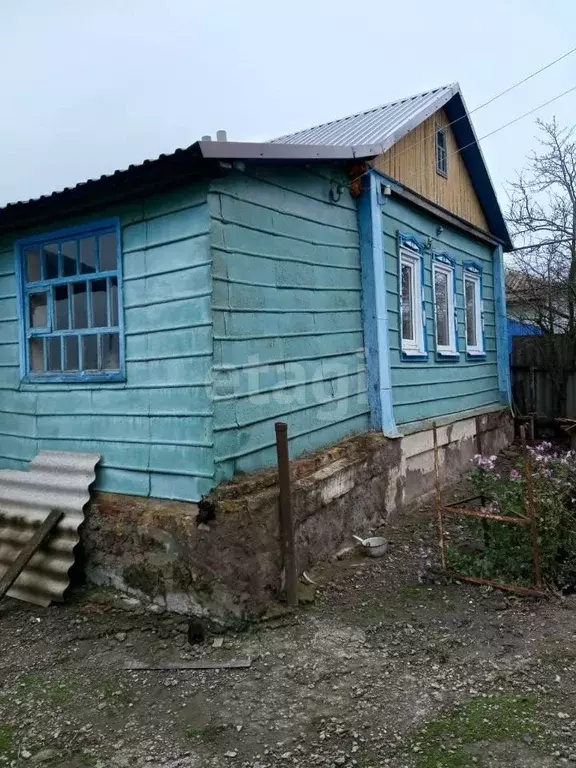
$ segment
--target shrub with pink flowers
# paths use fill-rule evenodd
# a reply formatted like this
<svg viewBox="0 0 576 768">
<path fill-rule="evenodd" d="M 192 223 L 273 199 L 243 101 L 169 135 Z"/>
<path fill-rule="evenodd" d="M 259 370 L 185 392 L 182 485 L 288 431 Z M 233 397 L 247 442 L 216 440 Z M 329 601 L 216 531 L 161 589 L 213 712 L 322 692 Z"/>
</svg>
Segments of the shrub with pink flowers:
<svg viewBox="0 0 576 768">
<path fill-rule="evenodd" d="M 543 576 L 547 583 L 557 589 L 568 590 L 576 589 L 576 452 L 558 450 L 549 442 L 542 442 L 529 449 L 532 467 L 531 475 L 538 526 Z M 530 527 L 465 518 L 460 524 L 476 543 L 476 549 L 472 554 L 463 547 L 454 547 L 451 552 L 451 565 L 461 571 L 480 577 L 529 584 L 532 578 L 532 543 Z M 526 487 L 523 458 L 519 455 L 511 467 L 499 468 L 496 456 L 475 455 L 472 461 L 474 466 L 471 478 L 476 492 L 484 496 L 486 511 L 505 516 L 526 516 Z"/>
</svg>

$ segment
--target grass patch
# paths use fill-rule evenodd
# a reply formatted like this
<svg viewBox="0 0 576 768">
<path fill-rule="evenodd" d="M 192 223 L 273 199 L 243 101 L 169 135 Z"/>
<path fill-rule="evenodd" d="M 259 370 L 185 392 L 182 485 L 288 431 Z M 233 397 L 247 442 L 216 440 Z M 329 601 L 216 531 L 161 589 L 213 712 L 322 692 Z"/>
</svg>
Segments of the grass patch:
<svg viewBox="0 0 576 768">
<path fill-rule="evenodd" d="M 501 695 L 484 698 L 474 699 L 450 713 L 426 725 L 416 737 L 412 739 L 404 753 L 405 758 L 409 755 L 415 768 L 469 768 L 485 764 L 470 750 L 471 746 L 480 742 L 518 742 L 524 744 L 523 737 L 528 735 L 531 748 L 537 750 L 546 746 L 545 733 L 543 727 L 536 720 L 541 707 L 537 697 Z"/>
<path fill-rule="evenodd" d="M 66 682 L 58 682 L 48 689 L 49 698 L 56 704 L 63 705 L 71 701 L 74 695 L 74 691 L 71 685 Z"/>
<path fill-rule="evenodd" d="M 5 755 L 11 752 L 13 744 L 14 732 L 12 728 L 8 726 L 4 725 L 0 725 L 0 755 Z"/>
</svg>

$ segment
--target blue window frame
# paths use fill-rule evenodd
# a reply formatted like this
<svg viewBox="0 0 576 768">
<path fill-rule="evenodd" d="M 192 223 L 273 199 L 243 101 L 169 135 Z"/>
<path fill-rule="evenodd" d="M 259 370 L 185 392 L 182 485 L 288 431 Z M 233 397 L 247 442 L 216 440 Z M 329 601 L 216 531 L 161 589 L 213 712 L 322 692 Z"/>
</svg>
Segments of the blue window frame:
<svg viewBox="0 0 576 768">
<path fill-rule="evenodd" d="M 432 252 L 432 290 L 434 309 L 434 317 L 436 348 L 436 359 L 441 360 L 459 360 L 456 308 L 455 261 L 446 252 Z"/>
<path fill-rule="evenodd" d="M 113 219 L 18 240 L 16 244 L 16 255 L 19 274 L 21 362 L 23 376 L 28 380 L 55 382 L 116 381 L 125 379 L 122 291 L 122 271 L 119 220 Z"/>
<path fill-rule="evenodd" d="M 413 361 L 427 359 L 428 355 L 424 287 L 424 270 L 423 245 L 418 238 L 410 234 L 398 233 L 399 247 L 399 279 L 398 292 L 399 296 L 400 336 L 400 345 L 403 361 Z"/>
<path fill-rule="evenodd" d="M 436 168 L 438 173 L 444 176 L 448 177 L 448 163 L 447 140 L 447 132 L 445 127 L 441 126 L 436 126 Z"/>
</svg>

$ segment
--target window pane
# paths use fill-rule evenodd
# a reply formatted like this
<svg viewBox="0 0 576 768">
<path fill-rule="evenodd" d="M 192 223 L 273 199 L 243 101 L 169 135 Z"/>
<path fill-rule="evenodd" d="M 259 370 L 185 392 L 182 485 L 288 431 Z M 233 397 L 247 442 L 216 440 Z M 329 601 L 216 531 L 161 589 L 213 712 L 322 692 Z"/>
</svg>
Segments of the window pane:
<svg viewBox="0 0 576 768">
<path fill-rule="evenodd" d="M 29 359 L 31 372 L 36 373 L 44 372 L 44 344 L 42 339 L 37 338 L 29 339 Z"/>
<path fill-rule="evenodd" d="M 64 336 L 64 352 L 65 354 L 64 369 L 70 371 L 74 371 L 79 369 L 79 353 L 78 336 Z"/>
<path fill-rule="evenodd" d="M 62 262 L 63 276 L 73 276 L 77 274 L 77 241 L 74 240 L 70 241 L 62 242 Z"/>
<path fill-rule="evenodd" d="M 116 237 L 116 233 L 112 232 L 99 236 L 99 271 L 107 271 L 116 270 L 117 252 Z"/>
<path fill-rule="evenodd" d="M 26 278 L 28 282 L 36 282 L 42 280 L 41 269 L 41 263 L 40 248 L 30 248 L 25 250 Z"/>
<path fill-rule="evenodd" d="M 29 312 L 30 310 L 29 323 L 31 328 L 47 328 L 48 324 L 48 295 L 46 291 L 41 293 L 31 294 L 29 298 Z"/>
<path fill-rule="evenodd" d="M 69 316 L 68 293 L 68 285 L 58 285 L 54 287 L 55 326 L 56 330 L 66 330 L 70 328 Z"/>
<path fill-rule="evenodd" d="M 406 264 L 402 264 L 401 271 L 402 293 L 401 301 L 402 315 L 402 338 L 406 340 L 414 340 L 414 326 L 413 309 L 412 286 L 412 267 Z"/>
<path fill-rule="evenodd" d="M 82 282 L 83 283 L 75 283 L 72 285 L 73 295 L 73 327 L 79 329 L 84 329 L 88 327 L 87 306 L 86 283 Z"/>
<path fill-rule="evenodd" d="M 89 371 L 98 370 L 98 335 L 85 335 L 80 338 L 82 338 L 82 364 L 83 370 Z"/>
<path fill-rule="evenodd" d="M 447 273 L 436 269 L 434 274 L 436 322 L 437 342 L 439 346 L 449 346 L 450 342 L 449 325 L 448 285 L 448 277 Z"/>
<path fill-rule="evenodd" d="M 61 362 L 61 337 L 53 337 L 46 340 L 47 345 L 48 361 L 47 367 L 49 371 L 60 371 L 62 367 Z"/>
<path fill-rule="evenodd" d="M 119 338 L 118 334 L 103 334 L 101 338 L 102 348 L 102 368 L 105 370 L 119 370 L 120 365 L 119 364 Z"/>
<path fill-rule="evenodd" d="M 89 238 L 84 238 L 79 241 L 80 255 L 80 273 L 94 273 L 96 270 L 96 260 L 95 255 L 96 241 L 94 237 L 87 237 Z"/>
<path fill-rule="evenodd" d="M 470 280 L 465 280 L 466 319 L 467 344 L 472 347 L 477 346 L 477 336 L 476 319 L 477 315 L 476 306 L 476 289 L 475 282 Z"/>
<path fill-rule="evenodd" d="M 118 327 L 118 293 L 117 278 L 111 278 L 109 282 L 110 286 L 110 326 L 114 327 Z"/>
<path fill-rule="evenodd" d="M 106 280 L 93 280 L 90 285 L 91 291 L 92 327 L 105 327 L 108 325 L 107 316 L 107 303 Z"/>
<path fill-rule="evenodd" d="M 58 278 L 58 245 L 56 244 L 45 245 L 43 249 L 44 267 L 44 279 L 48 280 Z"/>
</svg>

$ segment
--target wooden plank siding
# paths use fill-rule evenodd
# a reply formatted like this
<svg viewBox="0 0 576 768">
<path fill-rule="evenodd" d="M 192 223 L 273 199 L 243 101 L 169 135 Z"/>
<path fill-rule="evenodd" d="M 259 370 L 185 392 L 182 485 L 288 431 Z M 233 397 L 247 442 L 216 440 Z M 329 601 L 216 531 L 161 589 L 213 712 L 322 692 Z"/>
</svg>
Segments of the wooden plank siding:
<svg viewBox="0 0 576 768">
<path fill-rule="evenodd" d="M 361 279 L 356 204 L 347 191 L 346 177 L 342 175 L 343 190 L 337 203 L 330 200 L 331 177 L 340 177 L 336 168 L 314 170 L 258 167 L 213 182 L 208 199 L 212 218 L 214 349 L 214 437 L 217 480 L 227 479 L 237 472 L 249 472 L 276 463 L 274 421 L 288 422 L 291 457 L 335 443 L 350 434 L 368 431 L 369 425 L 362 319 Z"/>
<path fill-rule="evenodd" d="M 93 452 L 103 455 L 97 474 L 96 489 L 120 493 L 197 501 L 213 487 L 211 273 L 207 184 L 201 183 L 114 207 L 100 207 L 85 216 L 59 220 L 38 230 L 43 232 L 119 216 L 122 230 L 123 284 L 126 348 L 126 381 L 121 383 L 22 383 L 19 362 L 19 309 L 17 305 L 14 239 L 34 233 L 26 231 L 0 241 L 0 468 L 26 469 L 28 462 L 41 450 Z"/>
<path fill-rule="evenodd" d="M 441 236 L 437 235 L 438 220 L 394 198 L 389 198 L 383 210 L 383 224 L 391 370 L 394 416 L 403 431 L 413 431 L 428 426 L 436 418 L 474 412 L 483 412 L 500 406 L 496 351 L 493 257 L 492 250 L 486 245 L 444 225 Z M 424 291 L 426 322 L 427 360 L 405 360 L 401 353 L 398 232 L 411 234 L 429 241 L 434 251 L 446 251 L 456 263 L 455 277 L 458 359 L 437 360 L 435 353 L 435 337 L 432 277 L 432 256 L 430 250 L 424 250 Z M 463 263 L 467 261 L 473 261 L 482 267 L 482 286 L 484 333 L 486 356 L 480 359 L 468 359 L 465 350 L 465 318 L 463 280 Z"/>
<path fill-rule="evenodd" d="M 387 152 L 375 158 L 373 163 L 376 168 L 431 201 L 485 231 L 489 231 L 488 225 L 461 153 L 456 154 L 458 147 L 451 128 L 447 128 L 448 177 L 436 172 L 436 125 L 449 126 L 449 120 L 444 110 L 439 110 L 403 138 Z"/>
</svg>

